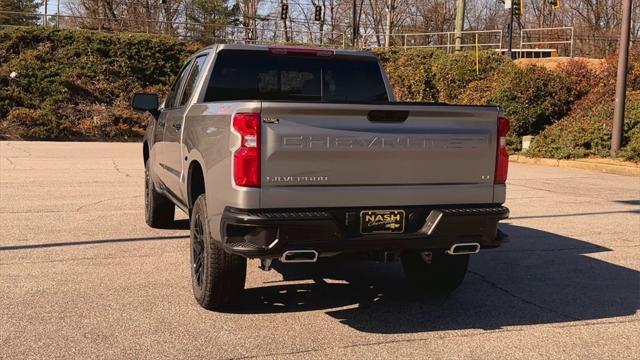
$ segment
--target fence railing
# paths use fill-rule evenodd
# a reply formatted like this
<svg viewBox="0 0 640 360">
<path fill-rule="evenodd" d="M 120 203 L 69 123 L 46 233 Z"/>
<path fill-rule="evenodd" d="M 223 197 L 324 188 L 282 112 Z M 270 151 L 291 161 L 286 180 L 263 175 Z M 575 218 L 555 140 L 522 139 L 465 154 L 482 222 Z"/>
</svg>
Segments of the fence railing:
<svg viewBox="0 0 640 360">
<path fill-rule="evenodd" d="M 441 48 L 448 52 L 454 51 L 456 47 L 456 32 L 428 32 L 426 33 L 380 34 L 367 34 L 363 35 L 359 43 L 362 48 L 375 48 L 384 47 L 385 41 L 388 35 L 390 46 L 409 48 Z M 501 30 L 479 30 L 475 31 L 462 31 L 460 48 L 500 49 L 502 45 L 503 33 Z"/>
<path fill-rule="evenodd" d="M 552 27 L 550 28 L 522 29 L 520 35 L 520 50 L 527 49 L 531 49 L 531 46 L 535 46 L 535 49 L 542 45 L 546 46 L 550 45 L 555 47 L 558 51 L 558 53 L 562 53 L 562 46 L 569 46 L 568 55 L 573 58 L 574 50 L 574 27 Z"/>
</svg>

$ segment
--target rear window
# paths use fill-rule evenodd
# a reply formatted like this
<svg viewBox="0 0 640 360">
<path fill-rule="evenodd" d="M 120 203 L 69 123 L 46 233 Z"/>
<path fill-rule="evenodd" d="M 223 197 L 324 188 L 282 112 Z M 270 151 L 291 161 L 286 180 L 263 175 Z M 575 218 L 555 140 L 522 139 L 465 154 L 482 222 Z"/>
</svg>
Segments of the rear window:
<svg viewBox="0 0 640 360">
<path fill-rule="evenodd" d="M 387 102 L 388 98 L 378 62 L 373 58 L 353 58 L 337 56 L 325 58 L 271 54 L 265 51 L 250 51 L 224 50 L 218 53 L 205 96 L 205 101 L 256 100 L 279 100 L 333 102 L 362 102 L 366 103 Z"/>
</svg>

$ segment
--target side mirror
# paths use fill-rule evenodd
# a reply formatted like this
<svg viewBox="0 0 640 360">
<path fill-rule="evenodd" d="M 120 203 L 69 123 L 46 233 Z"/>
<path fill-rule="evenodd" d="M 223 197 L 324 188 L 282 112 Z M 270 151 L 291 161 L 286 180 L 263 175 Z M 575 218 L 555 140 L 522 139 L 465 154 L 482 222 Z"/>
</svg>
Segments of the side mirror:
<svg viewBox="0 0 640 360">
<path fill-rule="evenodd" d="M 132 99 L 131 104 L 133 109 L 142 111 L 146 111 L 150 112 L 153 116 L 157 118 L 159 114 L 158 108 L 159 106 L 159 97 L 157 94 L 143 93 L 135 93 Z"/>
<path fill-rule="evenodd" d="M 157 94 L 141 93 L 135 93 L 132 99 L 131 105 L 133 109 L 137 110 L 146 111 L 157 110 L 159 105 L 159 98 Z"/>
</svg>

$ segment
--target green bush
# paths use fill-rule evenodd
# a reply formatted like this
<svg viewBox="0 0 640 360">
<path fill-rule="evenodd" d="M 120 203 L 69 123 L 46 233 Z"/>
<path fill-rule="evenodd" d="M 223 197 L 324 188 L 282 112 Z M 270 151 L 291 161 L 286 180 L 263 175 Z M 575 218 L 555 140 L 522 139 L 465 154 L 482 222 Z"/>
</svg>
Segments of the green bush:
<svg viewBox="0 0 640 360">
<path fill-rule="evenodd" d="M 640 126 L 637 126 L 631 130 L 628 134 L 628 141 L 624 147 L 623 147 L 618 155 L 626 160 L 638 162 L 640 161 Z"/>
<path fill-rule="evenodd" d="M 459 97 L 459 103 L 468 104 L 492 104 L 500 106 L 510 121 L 511 129 L 508 140 L 508 145 L 511 151 L 520 150 L 520 137 L 525 135 L 536 134 L 541 131 L 548 125 L 561 118 L 568 113 L 579 95 L 568 76 L 537 66 L 518 66 L 514 64 L 505 64 L 488 78 L 469 84 Z"/>
<path fill-rule="evenodd" d="M 395 96 L 398 101 L 423 102 L 433 102 L 438 100 L 438 92 L 433 81 L 434 77 L 432 70 L 433 57 L 438 52 L 430 49 L 392 49 L 390 50 L 377 50 L 376 54 L 385 68 Z"/>
<path fill-rule="evenodd" d="M 497 70 L 510 63 L 509 59 L 493 51 L 482 51 L 477 58 L 475 52 L 463 52 L 451 54 L 440 52 L 434 58 L 433 65 L 434 83 L 438 92 L 440 102 L 458 103 L 460 95 L 470 83 L 484 79 L 490 76 Z"/>
<path fill-rule="evenodd" d="M 588 94 L 575 104 L 570 114 L 558 122 L 548 127 L 534 139 L 528 154 L 534 156 L 557 158 L 578 158 L 590 156 L 609 156 L 614 106 L 616 72 L 617 68 L 617 56 L 615 55 L 605 61 L 598 74 L 592 74 L 590 81 L 587 76 L 578 76 L 562 67 L 558 69 L 571 78 L 576 89 L 585 88 L 590 88 Z M 640 161 L 640 51 L 635 50 L 630 53 L 630 68 L 627 85 L 628 91 L 624 121 L 624 130 L 623 147 L 619 155 L 629 160 Z M 578 81 L 579 77 L 585 79 Z"/>
<path fill-rule="evenodd" d="M 511 134 L 518 136 L 536 134 L 544 129 L 544 127 L 561 118 L 569 112 L 573 103 L 576 99 L 576 92 L 567 78 L 559 74 L 538 66 L 508 66 L 496 74 L 497 78 L 494 78 L 498 88 L 489 97 L 489 102 L 500 106 L 505 112 L 511 123 Z"/>
<path fill-rule="evenodd" d="M 39 139 L 44 138 L 52 138 L 71 137 L 75 134 L 68 124 L 53 116 L 51 112 L 45 110 L 21 108 L 19 107 L 11 110 L 6 119 L 0 122 L 0 133 L 5 134 L 15 134 L 22 137 Z"/>
<path fill-rule="evenodd" d="M 573 59 L 567 62 L 559 64 L 554 73 L 558 73 L 568 79 L 575 93 L 576 98 L 581 98 L 590 92 L 593 88 L 595 84 L 599 84 L 602 80 L 597 72 L 585 60 L 579 59 Z"/>
<path fill-rule="evenodd" d="M 577 104 L 570 115 L 558 122 L 548 127 L 535 138 L 527 154 L 534 156 L 553 158 L 578 158 L 590 156 L 608 156 L 611 143 L 612 119 L 614 104 L 613 97 L 601 90 L 591 93 Z M 630 91 L 628 95 L 625 114 L 623 146 L 627 146 L 621 155 L 630 159 L 638 159 L 640 147 L 640 100 L 640 91 Z"/>
<path fill-rule="evenodd" d="M 140 137 L 143 133 L 147 116 L 130 110 L 129 101 L 133 93 L 140 91 L 165 92 L 172 77 L 185 59 L 200 46 L 195 44 L 178 41 L 170 37 L 139 34 L 105 34 L 91 31 L 75 30 L 63 30 L 39 27 L 0 29 L 0 134 L 28 139 L 103 138 L 117 138 Z M 8 75 L 13 71 L 18 73 L 17 78 L 10 81 Z"/>
<path fill-rule="evenodd" d="M 425 48 L 393 48 L 376 50 L 376 54 L 385 68 L 396 97 L 400 101 L 435 102 L 435 101 L 455 103 L 459 101 L 459 95 L 469 83 L 486 78 L 510 60 L 492 51 L 480 51 L 476 59 L 476 53 L 470 52 L 448 54 L 440 50 Z"/>
</svg>

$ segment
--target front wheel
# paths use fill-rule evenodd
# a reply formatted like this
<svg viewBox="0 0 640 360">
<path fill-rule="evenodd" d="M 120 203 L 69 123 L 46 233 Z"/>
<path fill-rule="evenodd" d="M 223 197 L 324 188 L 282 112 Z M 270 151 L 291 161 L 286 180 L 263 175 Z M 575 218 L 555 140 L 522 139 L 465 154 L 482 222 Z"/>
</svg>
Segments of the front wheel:
<svg viewBox="0 0 640 360">
<path fill-rule="evenodd" d="M 240 256 L 226 253 L 217 240 L 213 239 L 207 219 L 206 198 L 203 193 L 197 199 L 194 205 L 190 221 L 190 229 L 191 233 L 190 240 L 192 288 L 196 301 L 204 308 L 210 310 L 216 310 L 236 304 L 245 285 L 246 273 L 246 259 Z"/>
<path fill-rule="evenodd" d="M 406 278 L 415 289 L 432 293 L 444 295 L 453 292 L 462 282 L 467 271 L 469 260 L 469 255 L 448 255 L 442 251 L 426 252 L 411 251 L 402 255 L 402 265 Z"/>
</svg>

